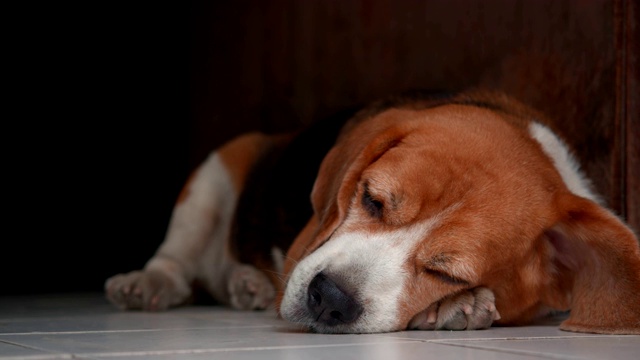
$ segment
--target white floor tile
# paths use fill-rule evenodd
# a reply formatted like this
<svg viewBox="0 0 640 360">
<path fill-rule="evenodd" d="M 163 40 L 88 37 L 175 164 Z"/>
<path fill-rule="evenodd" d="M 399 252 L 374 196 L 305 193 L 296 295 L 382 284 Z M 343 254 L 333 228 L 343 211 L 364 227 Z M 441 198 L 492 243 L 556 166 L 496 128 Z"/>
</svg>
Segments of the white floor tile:
<svg viewBox="0 0 640 360">
<path fill-rule="evenodd" d="M 472 331 L 449 331 L 445 330 L 433 331 L 406 331 L 393 333 L 381 334 L 381 336 L 391 337 L 401 339 L 409 339 L 430 341 L 433 340 L 450 340 L 454 339 L 471 341 L 476 340 L 505 339 L 525 339 L 548 338 L 575 338 L 602 336 L 592 334 L 568 332 L 560 330 L 557 326 L 528 326 L 526 327 L 493 327 L 488 329 Z"/>
<path fill-rule="evenodd" d="M 135 354 L 137 359 L 145 360 L 150 359 L 167 359 L 178 358 L 182 360 L 197 360 L 212 359 L 235 360 L 368 360 L 422 360 L 427 359 L 450 360 L 470 359 L 481 360 L 526 360 L 539 359 L 539 357 L 507 353 L 472 349 L 419 342 L 393 342 L 391 343 L 377 343 L 353 345 L 346 345 L 342 344 L 319 346 L 296 346 L 267 348 L 210 350 L 175 353 L 166 353 L 158 352 L 146 354 Z M 124 357 L 134 354 L 120 354 Z M 95 358 L 102 358 L 98 354 Z"/>
<path fill-rule="evenodd" d="M 247 359 L 368 359 L 440 359 L 635 359 L 640 352 L 640 336 L 608 336 L 565 332 L 558 329 L 559 321 L 525 327 L 499 328 L 477 331 L 415 331 L 362 335 L 329 335 L 308 333 L 276 317 L 275 311 L 241 312 L 215 306 L 190 306 L 159 313 L 147 313 L 138 311 L 122 312 L 110 305 L 100 293 L 74 295 L 18 298 L 10 297 L 0 299 L 0 359 L 121 359 L 222 359 L 226 360 Z"/>
<path fill-rule="evenodd" d="M 42 333 L 15 335 L 0 335 L 0 341 L 6 340 L 21 345 L 40 348 L 62 353 L 72 353 L 81 356 L 95 357 L 99 354 L 110 354 L 114 356 L 130 356 L 144 354 L 148 352 L 162 354 L 199 352 L 203 353 L 237 351 L 278 348 L 330 347 L 352 345 L 366 345 L 416 342 L 412 340 L 403 340 L 372 335 L 331 335 L 294 332 L 287 328 L 269 327 L 234 327 L 230 328 L 124 331 L 106 331 L 79 333 Z"/>
<path fill-rule="evenodd" d="M 23 347 L 0 341 L 0 359 L 25 359 L 29 358 L 38 359 L 57 359 L 62 358 L 57 355 L 51 353 Z"/>
<path fill-rule="evenodd" d="M 446 341 L 446 343 L 476 349 L 481 349 L 539 356 L 572 359 L 586 359 L 601 360 L 605 359 L 626 360 L 636 360 L 640 358 L 640 336 L 600 336 L 598 337 L 543 339 L 525 339 L 472 341 Z"/>
</svg>

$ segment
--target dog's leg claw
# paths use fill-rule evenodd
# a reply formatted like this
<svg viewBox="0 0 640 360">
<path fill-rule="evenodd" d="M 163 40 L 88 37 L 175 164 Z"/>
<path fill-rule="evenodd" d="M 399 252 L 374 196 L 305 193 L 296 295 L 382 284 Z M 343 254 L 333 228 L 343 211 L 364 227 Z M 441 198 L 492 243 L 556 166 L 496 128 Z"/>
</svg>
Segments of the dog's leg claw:
<svg viewBox="0 0 640 360">
<path fill-rule="evenodd" d="M 481 287 L 466 290 L 452 296 L 430 306 L 425 310 L 414 317 L 409 325 L 409 329 L 434 330 L 444 329 L 453 330 L 472 330 L 489 328 L 493 322 L 500 319 L 500 315 L 495 306 L 495 298 L 493 292 L 487 288 Z"/>
<path fill-rule="evenodd" d="M 244 265 L 239 265 L 233 269 L 230 275 L 228 283 L 228 289 L 230 297 L 230 304 L 235 308 L 241 310 L 260 310 L 265 309 L 270 306 L 275 298 L 275 288 L 265 274 L 252 266 Z"/>
</svg>

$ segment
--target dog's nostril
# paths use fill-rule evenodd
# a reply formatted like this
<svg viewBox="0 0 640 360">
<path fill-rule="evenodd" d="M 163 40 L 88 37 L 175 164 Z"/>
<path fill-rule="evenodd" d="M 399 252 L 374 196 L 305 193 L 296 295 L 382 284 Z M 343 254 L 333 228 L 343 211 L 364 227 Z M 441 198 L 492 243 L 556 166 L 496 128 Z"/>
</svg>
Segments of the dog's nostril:
<svg viewBox="0 0 640 360">
<path fill-rule="evenodd" d="M 322 273 L 318 273 L 314 278 L 310 284 L 308 290 L 308 294 L 307 307 L 316 320 L 321 323 L 332 326 L 333 325 L 351 323 L 358 319 L 363 310 L 363 308 L 354 298 L 343 291 L 333 280 Z"/>
<path fill-rule="evenodd" d="M 336 311 L 331 311 L 330 314 L 331 317 L 338 320 L 341 320 L 342 316 L 342 314 L 340 312 Z"/>
<path fill-rule="evenodd" d="M 322 298 L 319 292 L 315 290 L 309 292 L 309 296 L 310 304 L 316 305 L 320 305 L 322 302 Z"/>
</svg>

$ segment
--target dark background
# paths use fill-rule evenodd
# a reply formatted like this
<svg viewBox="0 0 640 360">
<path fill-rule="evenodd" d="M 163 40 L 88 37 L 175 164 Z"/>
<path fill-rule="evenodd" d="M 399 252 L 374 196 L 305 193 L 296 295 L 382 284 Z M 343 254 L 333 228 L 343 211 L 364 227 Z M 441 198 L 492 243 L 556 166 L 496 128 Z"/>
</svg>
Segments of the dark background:
<svg viewBox="0 0 640 360">
<path fill-rule="evenodd" d="M 193 1 L 171 2 L 79 2 L 74 4 L 26 3 L 5 10 L 9 26 L 3 54 L 6 64 L 3 127 L 4 189 L 0 295 L 101 290 L 106 277 L 142 267 L 163 239 L 173 204 L 187 175 L 213 148 L 247 130 L 282 131 L 308 125 L 342 109 L 367 102 L 390 93 L 417 87 L 456 90 L 479 84 L 506 91 L 552 116 L 613 210 L 630 221 L 636 229 L 640 226 L 640 142 L 638 74 L 638 5 L 630 0 L 435 0 L 307 1 L 281 0 Z"/>
<path fill-rule="evenodd" d="M 193 116 L 190 106 L 190 2 L 131 2 L 28 3 L 7 13 L 13 18 L 10 44 L 2 56 L 12 59 L 7 72 L 10 79 L 3 123 L 5 170 L 5 231 L 3 235 L 0 294 L 12 294 L 81 291 L 100 291 L 105 279 L 115 273 L 141 268 L 163 238 L 172 205 L 191 166 L 189 159 L 189 135 Z"/>
</svg>

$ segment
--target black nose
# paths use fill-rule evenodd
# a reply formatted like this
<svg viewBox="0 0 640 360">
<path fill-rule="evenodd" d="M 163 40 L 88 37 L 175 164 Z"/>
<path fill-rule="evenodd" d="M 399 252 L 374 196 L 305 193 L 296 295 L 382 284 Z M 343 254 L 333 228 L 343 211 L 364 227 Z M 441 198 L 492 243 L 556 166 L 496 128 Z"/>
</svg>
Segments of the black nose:
<svg viewBox="0 0 640 360">
<path fill-rule="evenodd" d="M 331 279 L 322 273 L 318 273 L 314 278 L 310 284 L 308 290 L 308 299 L 307 304 L 309 309 L 318 322 L 331 326 L 339 324 L 347 324 L 355 321 L 363 311 L 363 307 L 351 296 L 347 294 Z"/>
</svg>

